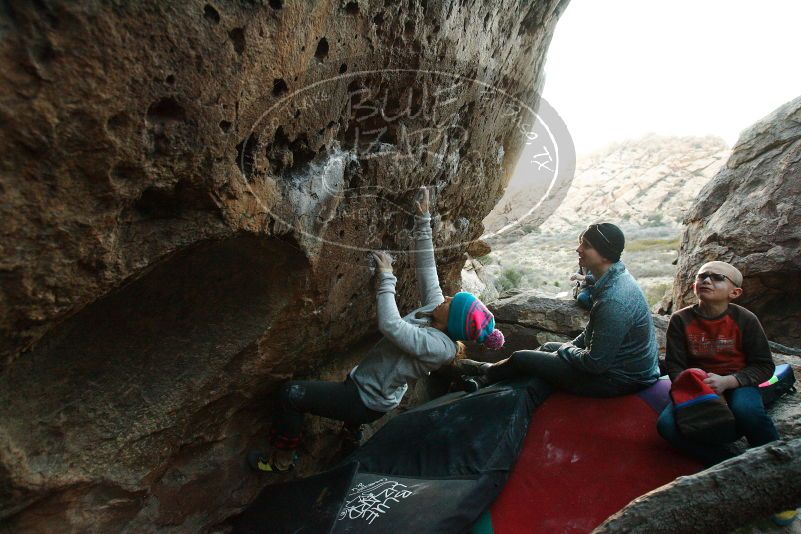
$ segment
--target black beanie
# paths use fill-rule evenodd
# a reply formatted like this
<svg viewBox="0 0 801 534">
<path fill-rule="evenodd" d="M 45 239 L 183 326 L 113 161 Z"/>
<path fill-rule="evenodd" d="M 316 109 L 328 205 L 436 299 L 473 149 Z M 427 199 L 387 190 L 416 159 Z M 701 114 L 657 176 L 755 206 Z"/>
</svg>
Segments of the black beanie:
<svg viewBox="0 0 801 534">
<path fill-rule="evenodd" d="M 613 262 L 618 262 L 625 245 L 625 238 L 623 233 L 619 227 L 611 223 L 599 223 L 590 225 L 583 233 L 581 237 L 585 238 L 598 252 L 601 256 Z"/>
</svg>

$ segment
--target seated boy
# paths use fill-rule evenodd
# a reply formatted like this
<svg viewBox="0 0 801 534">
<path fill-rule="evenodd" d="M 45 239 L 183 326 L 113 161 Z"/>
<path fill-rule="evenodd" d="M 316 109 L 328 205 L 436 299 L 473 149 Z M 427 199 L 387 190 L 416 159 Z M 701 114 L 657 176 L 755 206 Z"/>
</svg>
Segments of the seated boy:
<svg viewBox="0 0 801 534">
<path fill-rule="evenodd" d="M 737 434 L 746 437 L 751 446 L 758 446 L 777 440 L 779 436 L 772 420 L 765 410 L 758 385 L 771 377 L 774 371 L 774 364 L 766 336 L 758 319 L 753 313 L 733 303 L 742 293 L 742 273 L 730 264 L 718 260 L 703 265 L 699 270 L 692 288 L 700 303 L 679 310 L 671 316 L 667 332 L 666 367 L 672 381 L 685 369 L 698 368 L 708 373 L 705 383 L 719 395 L 724 396 L 735 419 Z M 724 444 L 701 443 L 684 437 L 676 426 L 674 407 L 671 402 L 662 412 L 657 423 L 658 432 L 671 444 L 709 466 L 730 458 L 732 454 Z"/>
</svg>

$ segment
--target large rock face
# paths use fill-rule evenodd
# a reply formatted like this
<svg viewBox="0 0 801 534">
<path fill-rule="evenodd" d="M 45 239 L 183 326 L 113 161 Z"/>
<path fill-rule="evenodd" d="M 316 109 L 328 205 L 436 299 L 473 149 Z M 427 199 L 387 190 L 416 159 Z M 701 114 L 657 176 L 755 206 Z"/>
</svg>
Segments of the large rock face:
<svg viewBox="0 0 801 534">
<path fill-rule="evenodd" d="M 481 222 L 500 196 L 524 142 L 508 101 L 517 101 L 520 120 L 536 102 L 545 52 L 565 0 L 481 2 L 430 1 L 418 3 L 271 0 L 267 2 L 138 2 L 113 4 L 54 2 L 11 3 L 0 12 L 0 146 L 2 157 L 0 336 L 0 520 L 13 530 L 66 531 L 202 531 L 219 524 L 251 500 L 265 480 L 245 472 L 242 453 L 264 441 L 272 403 L 269 397 L 280 380 L 293 375 L 340 378 L 375 332 L 374 298 L 365 261 L 366 247 L 408 250 L 413 192 L 421 185 L 436 185 L 437 245 L 442 277 L 449 291 L 458 283 L 466 243 L 482 234 Z M 398 252 L 398 299 L 402 310 L 416 303 L 409 258 Z M 302 475 L 319 467 L 325 428 L 315 422 Z M 466 78 L 430 73 L 457 72 Z"/>
<path fill-rule="evenodd" d="M 674 310 L 696 301 L 692 291 L 693 276 L 704 262 L 717 259 L 729 262 L 740 268 L 744 276 L 744 293 L 738 302 L 757 314 L 770 338 L 781 343 L 797 346 L 801 343 L 801 331 L 797 328 L 801 318 L 801 256 L 798 251 L 801 240 L 801 131 L 801 98 L 796 98 L 742 133 L 725 167 L 702 189 L 697 201 L 685 218 L 686 228 L 682 238 L 678 269 L 673 292 Z"/>
</svg>

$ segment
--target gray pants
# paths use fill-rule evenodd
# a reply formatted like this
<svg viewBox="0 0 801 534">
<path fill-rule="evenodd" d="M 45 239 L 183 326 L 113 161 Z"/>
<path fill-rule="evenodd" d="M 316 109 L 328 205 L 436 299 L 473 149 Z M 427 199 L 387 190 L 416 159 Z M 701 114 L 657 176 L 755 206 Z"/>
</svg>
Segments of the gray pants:
<svg viewBox="0 0 801 534">
<path fill-rule="evenodd" d="M 541 378 L 556 388 L 575 395 L 594 397 L 613 397 L 631 394 L 644 389 L 646 385 L 624 382 L 607 374 L 592 374 L 577 369 L 556 353 L 562 343 L 550 342 L 544 344 L 536 350 L 523 350 L 515 352 L 508 358 L 492 365 L 486 372 L 487 381 L 492 383 L 502 380 L 524 376 L 533 376 Z"/>
</svg>

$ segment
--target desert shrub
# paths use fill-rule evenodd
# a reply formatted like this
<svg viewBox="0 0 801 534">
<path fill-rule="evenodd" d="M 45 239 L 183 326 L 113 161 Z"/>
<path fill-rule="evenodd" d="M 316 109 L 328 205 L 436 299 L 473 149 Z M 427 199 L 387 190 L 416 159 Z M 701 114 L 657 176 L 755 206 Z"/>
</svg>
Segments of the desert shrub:
<svg viewBox="0 0 801 534">
<path fill-rule="evenodd" d="M 661 283 L 646 288 L 645 293 L 646 299 L 649 305 L 652 306 L 661 300 L 664 296 L 666 292 L 672 285 L 665 283 Z"/>
<path fill-rule="evenodd" d="M 525 272 L 517 267 L 512 267 L 503 269 L 495 281 L 496 287 L 499 291 L 498 292 L 521 287 L 525 276 Z"/>
</svg>

